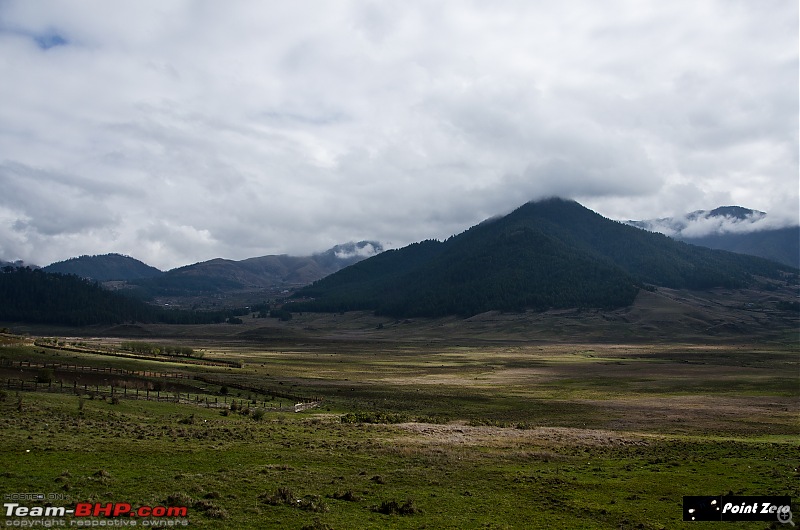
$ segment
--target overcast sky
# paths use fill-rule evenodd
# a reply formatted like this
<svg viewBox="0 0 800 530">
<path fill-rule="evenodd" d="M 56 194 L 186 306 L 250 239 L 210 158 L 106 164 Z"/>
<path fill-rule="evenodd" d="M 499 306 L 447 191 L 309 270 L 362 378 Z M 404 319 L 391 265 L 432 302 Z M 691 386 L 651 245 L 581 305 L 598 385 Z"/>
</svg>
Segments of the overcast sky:
<svg viewBox="0 0 800 530">
<path fill-rule="evenodd" d="M 89 1 L 0 1 L 0 259 L 45 264 L 83 254 L 124 253 L 163 269 L 218 257 L 237 259 L 279 253 L 306 255 L 351 240 L 374 239 L 394 247 L 429 238 L 447 238 L 490 216 L 506 213 L 529 200 L 552 195 L 571 197 L 611 219 L 647 219 L 734 204 L 765 211 L 771 224 L 798 223 L 798 1 L 734 0 L 397 1 Z"/>
</svg>

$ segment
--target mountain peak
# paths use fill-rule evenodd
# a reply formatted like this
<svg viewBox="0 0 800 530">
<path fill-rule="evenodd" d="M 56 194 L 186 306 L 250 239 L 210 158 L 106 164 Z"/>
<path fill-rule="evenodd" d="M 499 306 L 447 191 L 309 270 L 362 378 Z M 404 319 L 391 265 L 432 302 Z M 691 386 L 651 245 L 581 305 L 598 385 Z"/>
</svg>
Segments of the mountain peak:
<svg viewBox="0 0 800 530">
<path fill-rule="evenodd" d="M 723 206 L 713 209 L 705 217 L 726 217 L 744 220 L 754 218 L 760 218 L 766 215 L 767 213 L 738 206 Z"/>
<path fill-rule="evenodd" d="M 135 280 L 154 277 L 163 274 L 160 270 L 150 266 L 134 258 L 115 253 L 100 255 L 85 255 L 54 263 L 43 268 L 45 272 L 69 274 L 98 281 L 125 280 Z"/>
<path fill-rule="evenodd" d="M 679 288 L 733 287 L 746 285 L 754 275 L 777 277 L 787 268 L 763 260 L 691 246 L 605 218 L 574 201 L 555 198 L 528 203 L 490 223 L 481 223 L 443 242 L 435 241 L 412 245 L 375 256 L 320 280 L 298 292 L 297 296 L 312 300 L 297 304 L 297 310 L 322 311 L 371 310 L 393 316 L 438 316 L 450 314 L 471 315 L 491 310 L 509 310 L 584 307 L 621 307 L 631 304 L 641 286 L 647 284 Z"/>
</svg>

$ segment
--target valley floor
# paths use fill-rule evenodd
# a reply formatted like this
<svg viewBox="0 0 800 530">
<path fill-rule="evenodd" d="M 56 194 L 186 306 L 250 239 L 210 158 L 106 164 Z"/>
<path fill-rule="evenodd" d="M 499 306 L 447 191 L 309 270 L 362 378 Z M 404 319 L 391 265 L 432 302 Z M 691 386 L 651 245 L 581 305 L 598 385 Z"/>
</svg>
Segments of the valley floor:
<svg viewBox="0 0 800 530">
<path fill-rule="evenodd" d="M 113 356 L 122 341 L 111 337 L 51 338 L 51 348 L 26 338 L 4 334 L 0 356 L 6 363 L 29 362 L 31 367 L 0 367 L 4 384 L 16 378 L 69 382 L 87 375 L 70 366 L 99 372 L 75 392 L 46 391 L 43 382 L 36 392 L 5 389 L 0 396 L 0 463 L 4 496 L 36 491 L 50 496 L 52 506 L 72 506 L 80 502 L 187 507 L 187 516 L 168 520 L 198 528 L 710 528 L 714 523 L 683 523 L 683 495 L 785 495 L 800 499 L 800 352 L 796 345 L 776 343 L 632 343 L 628 344 L 410 340 L 401 342 L 346 339 L 336 340 L 235 340 L 198 334 L 147 339 L 192 345 L 208 361 L 227 361 L 228 365 L 187 364 L 176 358 L 158 360 Z M 119 398 L 121 388 L 176 397 L 164 402 Z M 321 406 L 299 413 L 287 412 L 304 395 L 321 396 Z M 156 519 L 100 517 L 108 522 L 160 522 Z M 737 528 L 766 528 L 772 523 L 737 523 Z M 35 518 L 6 516 L 9 521 Z"/>
</svg>

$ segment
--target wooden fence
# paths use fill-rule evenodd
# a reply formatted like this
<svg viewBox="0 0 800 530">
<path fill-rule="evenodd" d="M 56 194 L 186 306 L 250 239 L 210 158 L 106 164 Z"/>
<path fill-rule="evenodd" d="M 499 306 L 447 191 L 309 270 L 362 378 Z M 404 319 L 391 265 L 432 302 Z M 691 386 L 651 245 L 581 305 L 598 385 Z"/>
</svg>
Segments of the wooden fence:
<svg viewBox="0 0 800 530">
<path fill-rule="evenodd" d="M 146 370 L 130 370 L 121 368 L 88 366 L 64 363 L 40 363 L 28 361 L 15 361 L 3 358 L 0 362 L 0 367 L 26 369 L 48 369 L 61 372 L 83 373 L 143 377 L 174 379 L 195 380 L 245 391 L 303 403 L 320 402 L 324 399 L 320 396 L 302 396 L 279 390 L 259 387 L 219 379 L 203 375 L 179 372 L 165 372 Z"/>
<path fill-rule="evenodd" d="M 296 402 L 292 400 L 285 404 L 273 401 L 245 399 L 226 396 L 217 397 L 206 394 L 175 392 L 123 387 L 93 385 L 85 384 L 81 385 L 76 382 L 66 384 L 62 381 L 41 382 L 36 380 L 28 381 L 21 379 L 7 378 L 2 386 L 5 390 L 20 392 L 51 392 L 68 393 L 82 396 L 86 395 L 90 397 L 142 400 L 198 405 L 210 408 L 238 409 L 247 408 L 261 408 L 270 410 L 298 412 L 316 407 L 320 404 L 322 400 Z"/>
<path fill-rule="evenodd" d="M 165 372 L 141 370 L 129 370 L 120 368 L 87 366 L 75 364 L 55 363 L 39 363 L 27 361 L 14 361 L 7 359 L 0 359 L 0 367 L 15 368 L 51 369 L 53 370 L 83 373 L 95 373 L 126 376 L 157 377 L 179 379 L 195 379 L 191 374 L 177 372 Z"/>
</svg>

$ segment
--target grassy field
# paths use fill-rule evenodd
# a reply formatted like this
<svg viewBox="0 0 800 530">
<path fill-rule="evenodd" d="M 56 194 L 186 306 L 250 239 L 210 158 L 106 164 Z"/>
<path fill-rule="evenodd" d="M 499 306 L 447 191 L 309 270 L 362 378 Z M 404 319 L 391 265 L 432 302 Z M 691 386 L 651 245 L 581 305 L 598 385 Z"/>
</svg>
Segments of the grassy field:
<svg viewBox="0 0 800 530">
<path fill-rule="evenodd" d="M 252 327 L 245 331 L 262 337 L 213 337 L 205 330 L 169 338 L 203 351 L 205 358 L 239 362 L 239 368 L 160 362 L 37 347 L 8 336 L 1 340 L 0 359 L 181 373 L 205 379 L 181 379 L 193 392 L 217 399 L 239 399 L 237 408 L 102 397 L 98 395 L 4 390 L 0 396 L 0 467 L 4 494 L 31 492 L 54 493 L 54 506 L 86 502 L 188 506 L 188 525 L 197 528 L 646 528 L 714 528 L 723 523 L 682 523 L 683 495 L 800 495 L 800 353 L 795 343 L 672 343 L 592 344 L 410 339 L 374 340 L 345 328 L 339 340 L 324 340 L 312 329 L 301 340 L 281 338 Z M 264 403 L 289 402 L 276 394 L 322 396 L 324 400 L 318 407 L 299 413 L 273 411 Z M 137 376 L 129 384 L 156 385 L 162 378 Z M 111 337 L 81 341 L 112 348 L 118 341 Z M 47 376 L 69 382 L 76 374 L 55 369 Z M 736 528 L 771 528 L 778 524 L 736 522 Z M 21 373 L 35 378 L 36 368 Z"/>
</svg>

